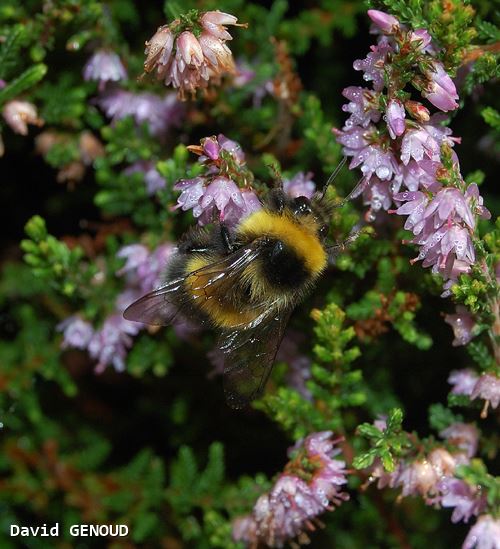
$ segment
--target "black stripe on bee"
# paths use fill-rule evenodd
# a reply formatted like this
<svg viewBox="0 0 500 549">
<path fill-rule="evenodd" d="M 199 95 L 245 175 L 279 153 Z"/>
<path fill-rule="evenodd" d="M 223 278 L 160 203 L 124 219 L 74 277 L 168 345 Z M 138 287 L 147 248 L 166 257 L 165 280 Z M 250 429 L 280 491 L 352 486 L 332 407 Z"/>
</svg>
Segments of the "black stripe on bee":
<svg viewBox="0 0 500 549">
<path fill-rule="evenodd" d="M 298 256 L 292 248 L 288 246 L 282 241 L 278 239 L 268 239 L 266 243 L 262 246 L 261 257 L 262 273 L 271 285 L 277 287 L 291 289 L 300 286 L 306 282 L 310 275 L 307 270 L 303 259 Z"/>
</svg>

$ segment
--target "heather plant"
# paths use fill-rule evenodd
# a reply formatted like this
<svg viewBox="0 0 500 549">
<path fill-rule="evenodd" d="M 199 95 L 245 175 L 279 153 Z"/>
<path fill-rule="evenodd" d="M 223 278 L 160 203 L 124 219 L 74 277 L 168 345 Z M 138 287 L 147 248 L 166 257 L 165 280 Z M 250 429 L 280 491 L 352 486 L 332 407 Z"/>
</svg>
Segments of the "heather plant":
<svg viewBox="0 0 500 549">
<path fill-rule="evenodd" d="M 159 4 L 129 0 L 3 1 L 0 7 L 0 147 L 4 219 L 0 288 L 0 543 L 2 547 L 284 547 L 310 543 L 312 547 L 500 549 L 500 481 L 498 475 L 500 373 L 500 203 L 494 183 L 498 170 L 500 119 L 496 94 L 500 32 L 493 2 L 451 0 L 296 1 L 192 0 Z M 268 193 L 279 184 L 294 199 L 325 191 L 336 205 L 328 230 L 336 251 L 315 290 L 292 315 L 263 395 L 241 411 L 226 406 L 222 386 L 222 358 L 215 334 L 188 318 L 176 319 L 171 327 L 160 328 L 126 320 L 122 313 L 131 303 L 163 284 L 167 266 L 186 230 L 222 223 L 231 230 L 260 207 Z M 72 537 L 73 524 L 128 525 L 127 537 Z M 59 537 L 11 537 L 10 525 L 61 525 Z"/>
</svg>

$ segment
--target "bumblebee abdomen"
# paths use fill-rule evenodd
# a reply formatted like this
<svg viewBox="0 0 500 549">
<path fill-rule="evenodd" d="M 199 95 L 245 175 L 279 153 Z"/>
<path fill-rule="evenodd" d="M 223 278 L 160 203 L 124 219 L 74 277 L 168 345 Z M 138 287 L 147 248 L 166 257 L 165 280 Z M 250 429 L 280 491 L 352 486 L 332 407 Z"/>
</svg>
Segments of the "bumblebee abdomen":
<svg viewBox="0 0 500 549">
<path fill-rule="evenodd" d="M 268 283 L 274 287 L 286 290 L 296 288 L 302 286 L 308 279 L 310 275 L 303 258 L 297 254 L 295 250 L 280 239 L 270 239 L 264 246 L 262 252 L 262 275 L 267 279 Z"/>
</svg>

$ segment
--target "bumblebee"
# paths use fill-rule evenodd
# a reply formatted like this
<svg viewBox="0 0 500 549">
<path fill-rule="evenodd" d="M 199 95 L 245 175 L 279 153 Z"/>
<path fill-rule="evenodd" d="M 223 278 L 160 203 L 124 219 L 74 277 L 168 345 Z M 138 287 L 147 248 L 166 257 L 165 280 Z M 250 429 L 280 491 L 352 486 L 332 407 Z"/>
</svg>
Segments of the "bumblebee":
<svg viewBox="0 0 500 549">
<path fill-rule="evenodd" d="M 281 189 L 274 189 L 268 193 L 262 208 L 246 217 L 231 232 L 223 223 L 208 229 L 194 228 L 181 238 L 177 249 L 168 266 L 164 285 L 136 301 L 125 310 L 124 317 L 129 320 L 156 325 L 168 325 L 177 319 L 184 317 L 215 329 L 220 333 L 219 348 L 224 356 L 224 387 L 227 403 L 233 408 L 242 408 L 261 393 L 269 376 L 291 312 L 313 287 L 327 266 L 329 253 L 335 246 L 326 246 L 326 237 L 333 208 L 337 206 L 325 197 L 325 193 L 317 193 L 310 199 L 303 197 L 291 198 Z"/>
</svg>

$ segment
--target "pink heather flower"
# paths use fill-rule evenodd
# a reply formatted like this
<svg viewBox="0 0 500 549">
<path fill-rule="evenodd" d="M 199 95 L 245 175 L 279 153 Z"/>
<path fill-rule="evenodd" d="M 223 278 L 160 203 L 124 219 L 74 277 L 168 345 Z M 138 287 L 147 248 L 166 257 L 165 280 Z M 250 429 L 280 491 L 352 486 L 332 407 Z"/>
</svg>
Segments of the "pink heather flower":
<svg viewBox="0 0 500 549">
<path fill-rule="evenodd" d="M 332 505 L 339 505 L 342 500 L 348 499 L 348 495 L 340 491 L 339 487 L 347 482 L 344 462 L 332 458 L 340 452 L 334 449 L 330 431 L 309 435 L 304 441 L 299 441 L 291 451 L 298 453 L 299 458 L 293 459 L 286 467 L 291 471 L 283 473 L 269 493 L 264 494 L 258 499 L 250 516 L 238 518 L 233 525 L 233 538 L 237 541 L 241 541 L 254 545 L 261 543 L 271 547 L 282 547 L 294 538 L 304 534 L 306 529 L 313 529 L 312 522 L 317 516 L 328 510 L 334 510 Z M 299 477 L 301 473 L 299 469 L 304 466 L 307 461 L 314 470 L 307 469 L 306 480 Z"/>
<path fill-rule="evenodd" d="M 458 394 L 470 396 L 478 379 L 477 374 L 471 369 L 464 369 L 460 370 L 455 370 L 451 372 L 447 380 L 453 387 L 450 394 Z"/>
<path fill-rule="evenodd" d="M 252 81 L 256 77 L 256 72 L 249 63 L 242 59 L 238 59 L 236 62 L 236 71 L 235 75 L 233 79 L 233 85 L 238 88 L 244 87 Z"/>
<path fill-rule="evenodd" d="M 369 145 L 355 156 L 351 162 L 350 167 L 355 167 L 359 165 L 362 173 L 366 178 L 370 178 L 375 174 L 380 180 L 388 180 L 392 178 L 397 171 L 397 164 L 394 156 L 392 152 L 386 152 L 374 145 Z"/>
<path fill-rule="evenodd" d="M 177 200 L 177 204 L 174 208 L 176 209 L 180 207 L 184 211 L 195 208 L 198 204 L 204 193 L 204 178 L 200 177 L 196 177 L 192 179 L 181 180 L 174 185 L 174 189 L 181 191 L 181 193 Z"/>
<path fill-rule="evenodd" d="M 147 123 L 150 131 L 152 135 L 159 137 L 163 136 L 171 127 L 179 125 L 182 119 L 185 110 L 173 94 L 169 94 L 162 98 L 156 95 L 146 92 L 136 94 L 132 92 L 121 90 L 112 90 L 101 96 L 96 101 L 98 105 L 106 114 L 113 121 L 122 119 L 128 116 L 132 116 L 138 126 Z"/>
<path fill-rule="evenodd" d="M 198 40 L 205 58 L 214 72 L 225 73 L 236 73 L 235 65 L 231 50 L 229 48 L 225 43 L 208 32 L 204 32 L 199 36 Z"/>
<path fill-rule="evenodd" d="M 28 124 L 31 125 L 41 126 L 43 124 L 43 120 L 39 118 L 35 105 L 26 101 L 12 100 L 5 103 L 2 114 L 5 120 L 14 132 L 23 135 L 28 135 Z"/>
<path fill-rule="evenodd" d="M 437 502 L 444 508 L 455 507 L 451 519 L 453 523 L 461 521 L 468 522 L 471 517 L 479 515 L 484 510 L 486 502 L 485 495 L 481 493 L 464 481 L 453 477 L 448 477 L 439 482 L 438 486 L 441 496 L 437 498 Z"/>
<path fill-rule="evenodd" d="M 145 43 L 146 47 L 145 49 L 146 59 L 144 63 L 144 70 L 147 72 L 151 72 L 156 67 L 158 67 L 158 72 L 162 73 L 164 69 L 168 64 L 173 50 L 174 40 L 174 36 L 167 25 L 159 28 L 150 40 Z"/>
<path fill-rule="evenodd" d="M 139 287 L 142 293 L 146 293 L 161 285 L 161 284 L 168 260 L 173 252 L 175 246 L 170 243 L 159 245 L 152 253 L 144 246 L 140 244 L 129 245 L 121 248 L 117 254 L 117 257 L 126 259 L 126 263 L 117 273 L 118 276 L 126 275 L 130 286 Z"/>
<path fill-rule="evenodd" d="M 299 172 L 291 179 L 287 179 L 283 181 L 283 190 L 289 195 L 293 198 L 303 196 L 308 198 L 312 197 L 316 189 L 316 185 L 312 179 L 313 174 L 309 172 L 305 174 L 303 172 Z"/>
<path fill-rule="evenodd" d="M 227 31 L 224 25 L 237 25 L 237 18 L 230 14 L 222 12 L 218 11 L 210 11 L 203 14 L 200 21 L 205 30 L 220 40 L 232 40 L 232 36 Z"/>
<path fill-rule="evenodd" d="M 144 70 L 151 73 L 156 68 L 158 79 L 164 81 L 167 86 L 171 85 L 178 90 L 180 99 L 185 99 L 188 92 L 193 96 L 198 88 L 206 89 L 210 82 L 217 84 L 223 74 L 236 72 L 235 65 L 231 51 L 224 42 L 233 39 L 224 25 L 237 25 L 237 17 L 217 11 L 203 13 L 199 20 L 202 30 L 198 37 L 188 29 L 175 36 L 175 30 L 179 21 L 174 21 L 173 25 L 160 27 L 150 41 L 146 42 Z"/>
<path fill-rule="evenodd" d="M 405 191 L 405 192 L 394 194 L 394 200 L 398 201 L 406 201 L 394 212 L 399 215 L 407 215 L 408 217 L 404 225 L 405 230 L 412 230 L 414 234 L 418 234 L 422 230 L 424 223 L 424 216 L 428 202 L 428 197 L 423 193 L 419 191 Z"/>
<path fill-rule="evenodd" d="M 472 229 L 474 229 L 475 223 L 474 217 L 465 197 L 458 189 L 447 187 L 439 190 L 427 207 L 425 213 L 425 218 L 433 216 L 434 224 L 435 229 L 439 227 L 451 219 L 464 222 Z"/>
<path fill-rule="evenodd" d="M 220 133 L 217 137 L 215 136 L 204 138 L 200 141 L 201 145 L 199 146 L 189 146 L 188 149 L 197 154 L 200 154 L 199 161 L 204 164 L 210 165 L 214 163 L 217 165 L 217 161 L 222 160 L 221 152 L 225 151 L 229 153 L 235 163 L 241 165 L 245 164 L 245 155 L 239 143 L 226 137 L 226 136 Z M 217 168 L 214 173 L 218 172 Z"/>
<path fill-rule="evenodd" d="M 127 73 L 118 55 L 112 51 L 104 50 L 98 50 L 93 54 L 84 67 L 83 72 L 83 76 L 86 81 L 93 80 L 99 82 L 99 88 L 103 91 L 105 84 L 109 81 L 116 82 L 127 79 Z"/>
<path fill-rule="evenodd" d="M 439 454 L 432 459 L 430 455 L 428 459 L 420 459 L 408 464 L 402 464 L 397 474 L 393 483 L 394 487 L 402 487 L 401 496 L 406 497 L 412 495 L 430 496 L 438 494 L 438 483 L 442 477 L 452 473 L 454 469 L 455 462 L 452 456 L 445 450 L 440 450 L 447 454 L 445 462 Z"/>
<path fill-rule="evenodd" d="M 167 243 L 159 246 L 150 253 L 148 260 L 137 267 L 137 274 L 142 292 L 147 293 L 158 287 L 162 284 L 167 264 L 174 251 L 175 247 L 172 243 Z"/>
<path fill-rule="evenodd" d="M 476 454 L 478 445 L 479 435 L 478 429 L 473 424 L 459 423 L 454 423 L 440 432 L 439 435 L 453 445 L 464 451 L 468 459 L 470 459 Z"/>
<path fill-rule="evenodd" d="M 377 213 L 381 210 L 388 211 L 391 205 L 393 197 L 393 193 L 397 188 L 397 182 L 382 181 L 375 176 L 372 176 L 367 185 L 363 189 L 363 204 L 368 205 L 369 209 L 365 217 L 369 221 L 373 221 Z"/>
<path fill-rule="evenodd" d="M 125 259 L 126 261 L 125 265 L 115 273 L 119 276 L 129 273 L 135 273 L 139 267 L 148 261 L 149 255 L 149 250 L 144 245 L 138 244 L 132 244 L 121 248 L 116 255 L 117 257 Z"/>
<path fill-rule="evenodd" d="M 408 36 L 410 41 L 418 45 L 418 50 L 423 52 L 434 53 L 434 49 L 431 43 L 432 39 L 430 35 L 427 30 L 423 29 L 419 29 L 410 32 Z"/>
<path fill-rule="evenodd" d="M 440 143 L 422 127 L 418 129 L 411 129 L 405 132 L 401 145 L 401 160 L 406 166 L 412 158 L 419 162 L 426 157 L 434 161 L 440 161 Z"/>
<path fill-rule="evenodd" d="M 382 38 L 378 45 L 370 47 L 371 51 L 365 59 L 361 60 L 356 60 L 353 64 L 354 70 L 359 70 L 364 72 L 363 79 L 366 81 L 373 81 L 373 86 L 375 91 L 380 92 L 384 86 L 384 66 L 388 53 L 392 52 L 393 49 L 386 39 Z"/>
<path fill-rule="evenodd" d="M 229 152 L 233 158 L 237 163 L 242 164 L 245 162 L 245 155 L 242 149 L 240 144 L 235 141 L 228 138 L 222 134 L 218 134 L 218 141 L 222 149 L 223 149 Z"/>
<path fill-rule="evenodd" d="M 199 202 L 193 209 L 193 215 L 198 218 L 201 225 L 213 222 L 217 218 L 221 221 L 226 223 L 230 226 L 235 224 L 239 219 L 238 213 L 242 213 L 245 207 L 245 203 L 240 190 L 232 180 L 222 176 L 218 176 L 213 179 L 204 190 L 204 193 Z"/>
<path fill-rule="evenodd" d="M 204 62 L 203 52 L 199 42 L 192 32 L 184 31 L 178 37 L 176 43 L 176 59 L 179 66 L 179 72 L 183 71 L 185 66 L 189 66 L 193 68 L 199 68 Z"/>
<path fill-rule="evenodd" d="M 437 447 L 431 451 L 428 456 L 428 460 L 431 464 L 439 478 L 450 476 L 455 472 L 457 465 L 461 465 L 465 462 L 463 454 L 452 454 L 445 449 Z"/>
<path fill-rule="evenodd" d="M 500 378 L 491 374 L 482 374 L 476 383 L 470 395 L 471 400 L 478 398 L 484 399 L 487 402 L 483 414 L 484 417 L 488 404 L 493 408 L 496 409 L 500 403 Z"/>
<path fill-rule="evenodd" d="M 135 173 L 142 173 L 143 175 L 147 193 L 150 196 L 154 195 L 159 190 L 166 186 L 166 181 L 157 170 L 154 162 L 148 161 L 139 161 L 126 168 L 123 172 L 126 176 Z"/>
<path fill-rule="evenodd" d="M 389 132 L 392 139 L 396 139 L 396 137 L 400 136 L 404 133 L 406 128 L 405 123 L 405 110 L 402 103 L 398 100 L 389 101 L 386 113 L 386 119 Z"/>
<path fill-rule="evenodd" d="M 438 229 L 434 229 L 431 223 L 427 222 L 424 226 L 419 235 L 414 238 L 411 242 L 421 246 L 419 253 L 415 261 L 423 260 L 423 268 L 432 266 L 435 273 L 440 273 L 447 278 L 451 278 L 455 259 L 464 264 L 464 269 L 459 272 L 468 272 L 469 268 L 475 261 L 475 253 L 470 234 L 468 230 L 455 224 L 450 224 L 444 225 Z"/>
<path fill-rule="evenodd" d="M 393 34 L 399 30 L 400 26 L 399 20 L 395 17 L 391 15 L 384 12 L 378 10 L 370 9 L 367 13 L 370 18 L 376 26 L 386 34 Z"/>
<path fill-rule="evenodd" d="M 214 161 L 219 159 L 219 155 L 221 148 L 216 137 L 209 137 L 201 140 L 201 144 L 203 151 L 204 155 L 210 160 Z"/>
<path fill-rule="evenodd" d="M 368 89 L 355 86 L 351 86 L 344 89 L 342 93 L 350 102 L 342 106 L 342 111 L 351 113 L 351 115 L 345 122 L 345 130 L 355 126 L 360 126 L 367 127 L 372 122 L 378 122 L 381 116 L 377 103 L 378 99 L 378 94 Z"/>
<path fill-rule="evenodd" d="M 465 193 L 465 197 L 468 205 L 473 212 L 483 219 L 491 219 L 491 214 L 487 208 L 483 204 L 483 197 L 480 196 L 479 191 L 477 184 L 473 183 L 468 186 L 468 187 Z"/>
<path fill-rule="evenodd" d="M 461 274 L 469 272 L 476 259 L 472 238 L 477 216 L 487 218 L 490 214 L 484 206 L 476 185 L 470 185 L 465 194 L 456 188 L 443 188 L 436 175 L 442 166 L 441 150 L 443 145 L 451 147 L 460 142 L 444 124 L 446 117 L 443 113 L 432 114 L 420 102 L 409 100 L 403 103 L 397 98 L 397 91 L 404 91 L 405 81 L 398 81 L 397 71 L 391 71 L 394 51 L 403 54 L 406 48 L 415 59 L 414 67 L 416 72 L 426 65 L 428 85 L 423 94 L 444 112 L 457 107 L 455 86 L 441 64 L 435 58 L 437 53 L 427 29 L 409 30 L 391 15 L 371 9 L 369 15 L 380 30 L 388 36 L 382 36 L 365 59 L 355 61 L 354 68 L 364 72 L 363 79 L 373 82 L 373 91 L 357 87 L 348 87 L 342 93 L 352 101 L 343 107 L 344 111 L 351 113 L 342 130 L 332 129 L 346 156 L 352 156 L 350 170 L 359 166 L 364 178 L 352 194 L 353 198 L 362 193 L 364 204 L 370 205 L 365 220 L 374 222 L 376 211 L 383 209 L 395 214 L 408 216 L 404 226 L 416 235 L 410 242 L 419 246 L 418 260 L 423 260 L 423 267 L 432 267 L 432 271 L 445 279 L 443 297 L 451 294 L 451 285 Z M 385 101 L 387 102 L 384 119 L 388 129 L 377 124 Z M 424 87 L 422 75 L 415 73 L 414 85 Z M 451 150 L 452 160 L 458 170 L 458 156 Z M 389 89 L 385 90 L 387 77 L 394 77 Z M 405 121 L 405 109 L 414 120 Z M 410 192 L 398 192 L 403 184 Z M 396 210 L 389 210 L 392 201 L 396 202 Z M 395 88 L 400 83 L 402 90 Z"/>
<path fill-rule="evenodd" d="M 418 191 L 420 187 L 424 190 L 428 190 L 437 183 L 435 176 L 437 169 L 440 165 L 440 163 L 425 159 L 418 162 L 412 159 L 405 165 L 401 165 L 401 177 L 404 184 L 410 191 Z"/>
<path fill-rule="evenodd" d="M 441 241 L 441 248 L 442 260 L 439 262 L 444 266 L 448 255 L 452 252 L 455 254 L 458 260 L 468 262 L 472 265 L 475 261 L 475 253 L 469 231 L 465 228 L 455 224 L 446 227 L 446 231 Z"/>
<path fill-rule="evenodd" d="M 67 318 L 57 325 L 57 330 L 63 332 L 63 341 L 61 345 L 63 349 L 70 347 L 80 349 L 86 349 L 93 335 L 94 331 L 90 323 L 87 322 L 77 316 L 72 316 Z"/>
<path fill-rule="evenodd" d="M 445 322 L 449 324 L 452 327 L 454 335 L 454 339 L 452 343 L 453 346 L 459 346 L 468 344 L 474 336 L 473 329 L 475 326 L 475 321 L 473 315 L 471 315 L 465 307 L 459 305 L 456 309 L 456 315 L 449 314 L 445 315 Z"/>
<path fill-rule="evenodd" d="M 395 485 L 402 488 L 401 496 L 405 497 L 418 494 L 425 496 L 425 495 L 434 493 L 437 489 L 437 484 L 438 478 L 436 472 L 430 463 L 426 460 L 417 460 L 412 463 L 407 465 L 401 470 L 396 479 Z"/>
<path fill-rule="evenodd" d="M 478 518 L 476 523 L 469 532 L 461 549 L 500 549 L 500 519 L 496 519 L 490 515 L 483 515 Z"/>
<path fill-rule="evenodd" d="M 138 333 L 141 328 L 140 324 L 125 320 L 121 312 L 108 317 L 105 321 L 101 329 L 95 332 L 89 344 L 88 349 L 91 357 L 98 361 L 95 370 L 98 374 L 105 370 L 107 365 L 111 365 L 119 372 L 124 371 L 125 367 L 125 359 L 128 350 L 132 345 L 134 336 Z M 129 304 L 134 301 L 132 299 Z"/>
<path fill-rule="evenodd" d="M 243 211 L 242 211 L 240 220 L 244 218 L 254 212 L 262 208 L 262 204 L 256 194 L 252 190 L 248 189 L 242 189 L 241 193 L 244 203 Z"/>
<path fill-rule="evenodd" d="M 442 64 L 437 61 L 433 61 L 431 70 L 426 75 L 428 79 L 428 85 L 422 92 L 423 97 L 427 98 L 434 106 L 445 112 L 458 109 L 458 96 L 455 85 L 450 77 L 446 72 Z"/>
</svg>

